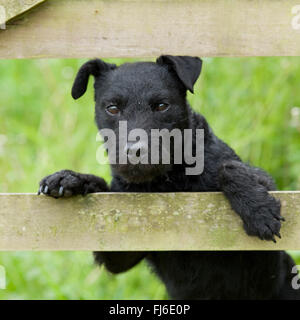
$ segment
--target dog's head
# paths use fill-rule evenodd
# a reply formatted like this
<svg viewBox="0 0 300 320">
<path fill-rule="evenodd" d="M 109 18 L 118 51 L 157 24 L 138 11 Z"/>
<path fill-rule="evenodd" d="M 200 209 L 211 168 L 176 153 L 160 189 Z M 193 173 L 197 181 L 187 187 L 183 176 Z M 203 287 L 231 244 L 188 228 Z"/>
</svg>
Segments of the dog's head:
<svg viewBox="0 0 300 320">
<path fill-rule="evenodd" d="M 186 100 L 186 90 L 193 92 L 194 85 L 201 71 L 202 61 L 196 57 L 162 55 L 155 62 L 141 62 L 129 64 L 124 64 L 118 67 L 113 64 L 106 63 L 99 59 L 89 61 L 82 66 L 78 72 L 72 88 L 72 95 L 75 100 L 85 93 L 90 75 L 94 75 L 95 100 L 96 104 L 95 111 L 95 118 L 99 130 L 110 129 L 114 131 L 117 145 L 116 164 L 111 164 L 113 172 L 121 176 L 129 182 L 139 183 L 151 180 L 155 177 L 164 173 L 172 168 L 172 146 L 169 164 L 163 163 L 161 154 L 157 163 L 151 162 L 151 129 L 166 129 L 171 131 L 175 128 L 181 130 L 188 128 L 188 108 Z M 140 137 L 139 141 L 129 141 L 128 137 L 125 137 L 125 144 L 121 147 L 120 137 L 124 138 L 123 133 L 120 133 L 120 122 L 124 124 L 126 120 L 128 134 L 132 129 L 142 129 L 150 139 Z M 119 157 L 123 149 L 127 159 L 140 158 L 140 164 L 130 160 L 125 164 L 120 164 Z M 149 162 L 141 161 L 146 157 Z"/>
</svg>

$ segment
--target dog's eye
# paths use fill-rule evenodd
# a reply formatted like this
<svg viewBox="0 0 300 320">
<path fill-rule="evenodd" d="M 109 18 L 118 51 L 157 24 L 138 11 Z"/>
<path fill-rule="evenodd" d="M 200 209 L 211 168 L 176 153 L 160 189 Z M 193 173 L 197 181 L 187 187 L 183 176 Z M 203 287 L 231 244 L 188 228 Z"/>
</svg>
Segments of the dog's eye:
<svg viewBox="0 0 300 320">
<path fill-rule="evenodd" d="M 154 107 L 154 111 L 158 111 L 161 112 L 166 111 L 169 107 L 169 105 L 165 103 L 157 103 L 159 104 L 155 104 Z"/>
<path fill-rule="evenodd" d="M 120 111 L 120 109 L 115 105 L 111 105 L 106 108 L 107 113 L 112 114 L 110 115 L 115 115 L 119 113 Z"/>
</svg>

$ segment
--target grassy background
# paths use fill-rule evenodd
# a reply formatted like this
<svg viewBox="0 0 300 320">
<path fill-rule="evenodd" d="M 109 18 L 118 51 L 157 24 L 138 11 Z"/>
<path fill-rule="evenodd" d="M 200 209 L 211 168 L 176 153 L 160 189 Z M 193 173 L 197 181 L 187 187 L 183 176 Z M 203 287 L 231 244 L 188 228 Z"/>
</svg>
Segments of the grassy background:
<svg viewBox="0 0 300 320">
<path fill-rule="evenodd" d="M 95 157 L 97 147 L 96 138 L 96 128 L 93 122 L 93 103 L 92 80 L 87 94 L 77 101 L 72 100 L 69 92 L 77 69 L 85 60 L 8 60 L 0 62 L 0 192 L 37 192 L 39 180 L 44 176 L 58 170 L 66 168 L 103 176 L 109 182 L 109 168 L 97 164 Z M 189 99 L 194 109 L 204 114 L 216 133 L 234 148 L 243 159 L 270 172 L 281 190 L 300 190 L 300 97 L 299 93 L 300 65 L 300 58 L 205 58 L 202 75 L 195 88 L 195 95 L 189 95 Z M 94 266 L 91 254 L 87 252 L 1 252 L 0 262 L 7 270 L 7 290 L 0 290 L 0 299 L 159 299 L 167 297 L 163 286 L 147 268 L 143 263 L 125 274 L 112 276 L 105 271 Z M 300 265 L 300 253 L 292 252 L 294 257 Z M 109 60 L 118 64 L 125 60 Z"/>
</svg>

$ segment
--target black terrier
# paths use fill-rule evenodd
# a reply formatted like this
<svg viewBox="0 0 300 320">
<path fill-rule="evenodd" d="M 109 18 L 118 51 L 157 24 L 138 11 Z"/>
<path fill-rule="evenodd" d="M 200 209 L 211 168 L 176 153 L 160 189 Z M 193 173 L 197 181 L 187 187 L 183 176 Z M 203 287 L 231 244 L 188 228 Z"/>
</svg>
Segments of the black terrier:
<svg viewBox="0 0 300 320">
<path fill-rule="evenodd" d="M 63 170 L 41 179 L 39 192 L 56 198 L 98 192 L 207 192 L 222 191 L 230 203 L 232 208 L 242 219 L 244 228 L 248 235 L 257 236 L 261 239 L 276 241 L 275 236 L 279 237 L 282 218 L 280 213 L 281 207 L 280 202 L 267 192 L 276 188 L 272 178 L 262 170 L 243 163 L 233 150 L 216 136 L 203 116 L 192 111 L 186 99 L 187 90 L 193 92 L 193 87 L 201 72 L 202 60 L 196 57 L 162 55 L 154 62 L 141 62 L 117 66 L 98 59 L 89 61 L 80 68 L 73 85 L 72 92 L 73 99 L 78 99 L 85 93 L 90 75 L 94 75 L 95 103 L 95 120 L 99 129 L 110 128 L 119 136 L 119 121 L 127 121 L 128 129 L 141 128 L 148 132 L 152 129 L 178 129 L 182 131 L 186 129 L 204 129 L 204 171 L 198 175 L 187 175 L 185 170 L 188 165 L 184 160 L 182 164 L 174 163 L 167 165 L 160 162 L 155 164 L 112 164 L 111 168 L 113 179 L 109 188 L 103 179 L 92 175 Z M 145 258 L 165 284 L 171 299 L 300 299 L 300 290 L 292 289 L 293 269 L 295 263 L 285 251 L 211 252 L 169 252 L 94 252 L 96 261 L 113 273 L 123 272 L 131 268 Z M 127 153 L 135 145 L 127 145 Z M 197 141 L 193 138 L 193 151 Z"/>
</svg>

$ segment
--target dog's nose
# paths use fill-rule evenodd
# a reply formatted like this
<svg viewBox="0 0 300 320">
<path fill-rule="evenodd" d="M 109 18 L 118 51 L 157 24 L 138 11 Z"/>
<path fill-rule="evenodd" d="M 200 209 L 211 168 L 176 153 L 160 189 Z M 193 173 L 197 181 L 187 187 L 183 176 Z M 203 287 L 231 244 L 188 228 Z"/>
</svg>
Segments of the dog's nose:
<svg viewBox="0 0 300 320">
<path fill-rule="evenodd" d="M 148 155 L 148 146 L 143 142 L 140 141 L 136 142 L 128 142 L 125 147 L 125 152 L 127 155 L 128 159 L 132 164 L 136 164 L 140 162 L 143 163 L 147 163 Z"/>
</svg>

